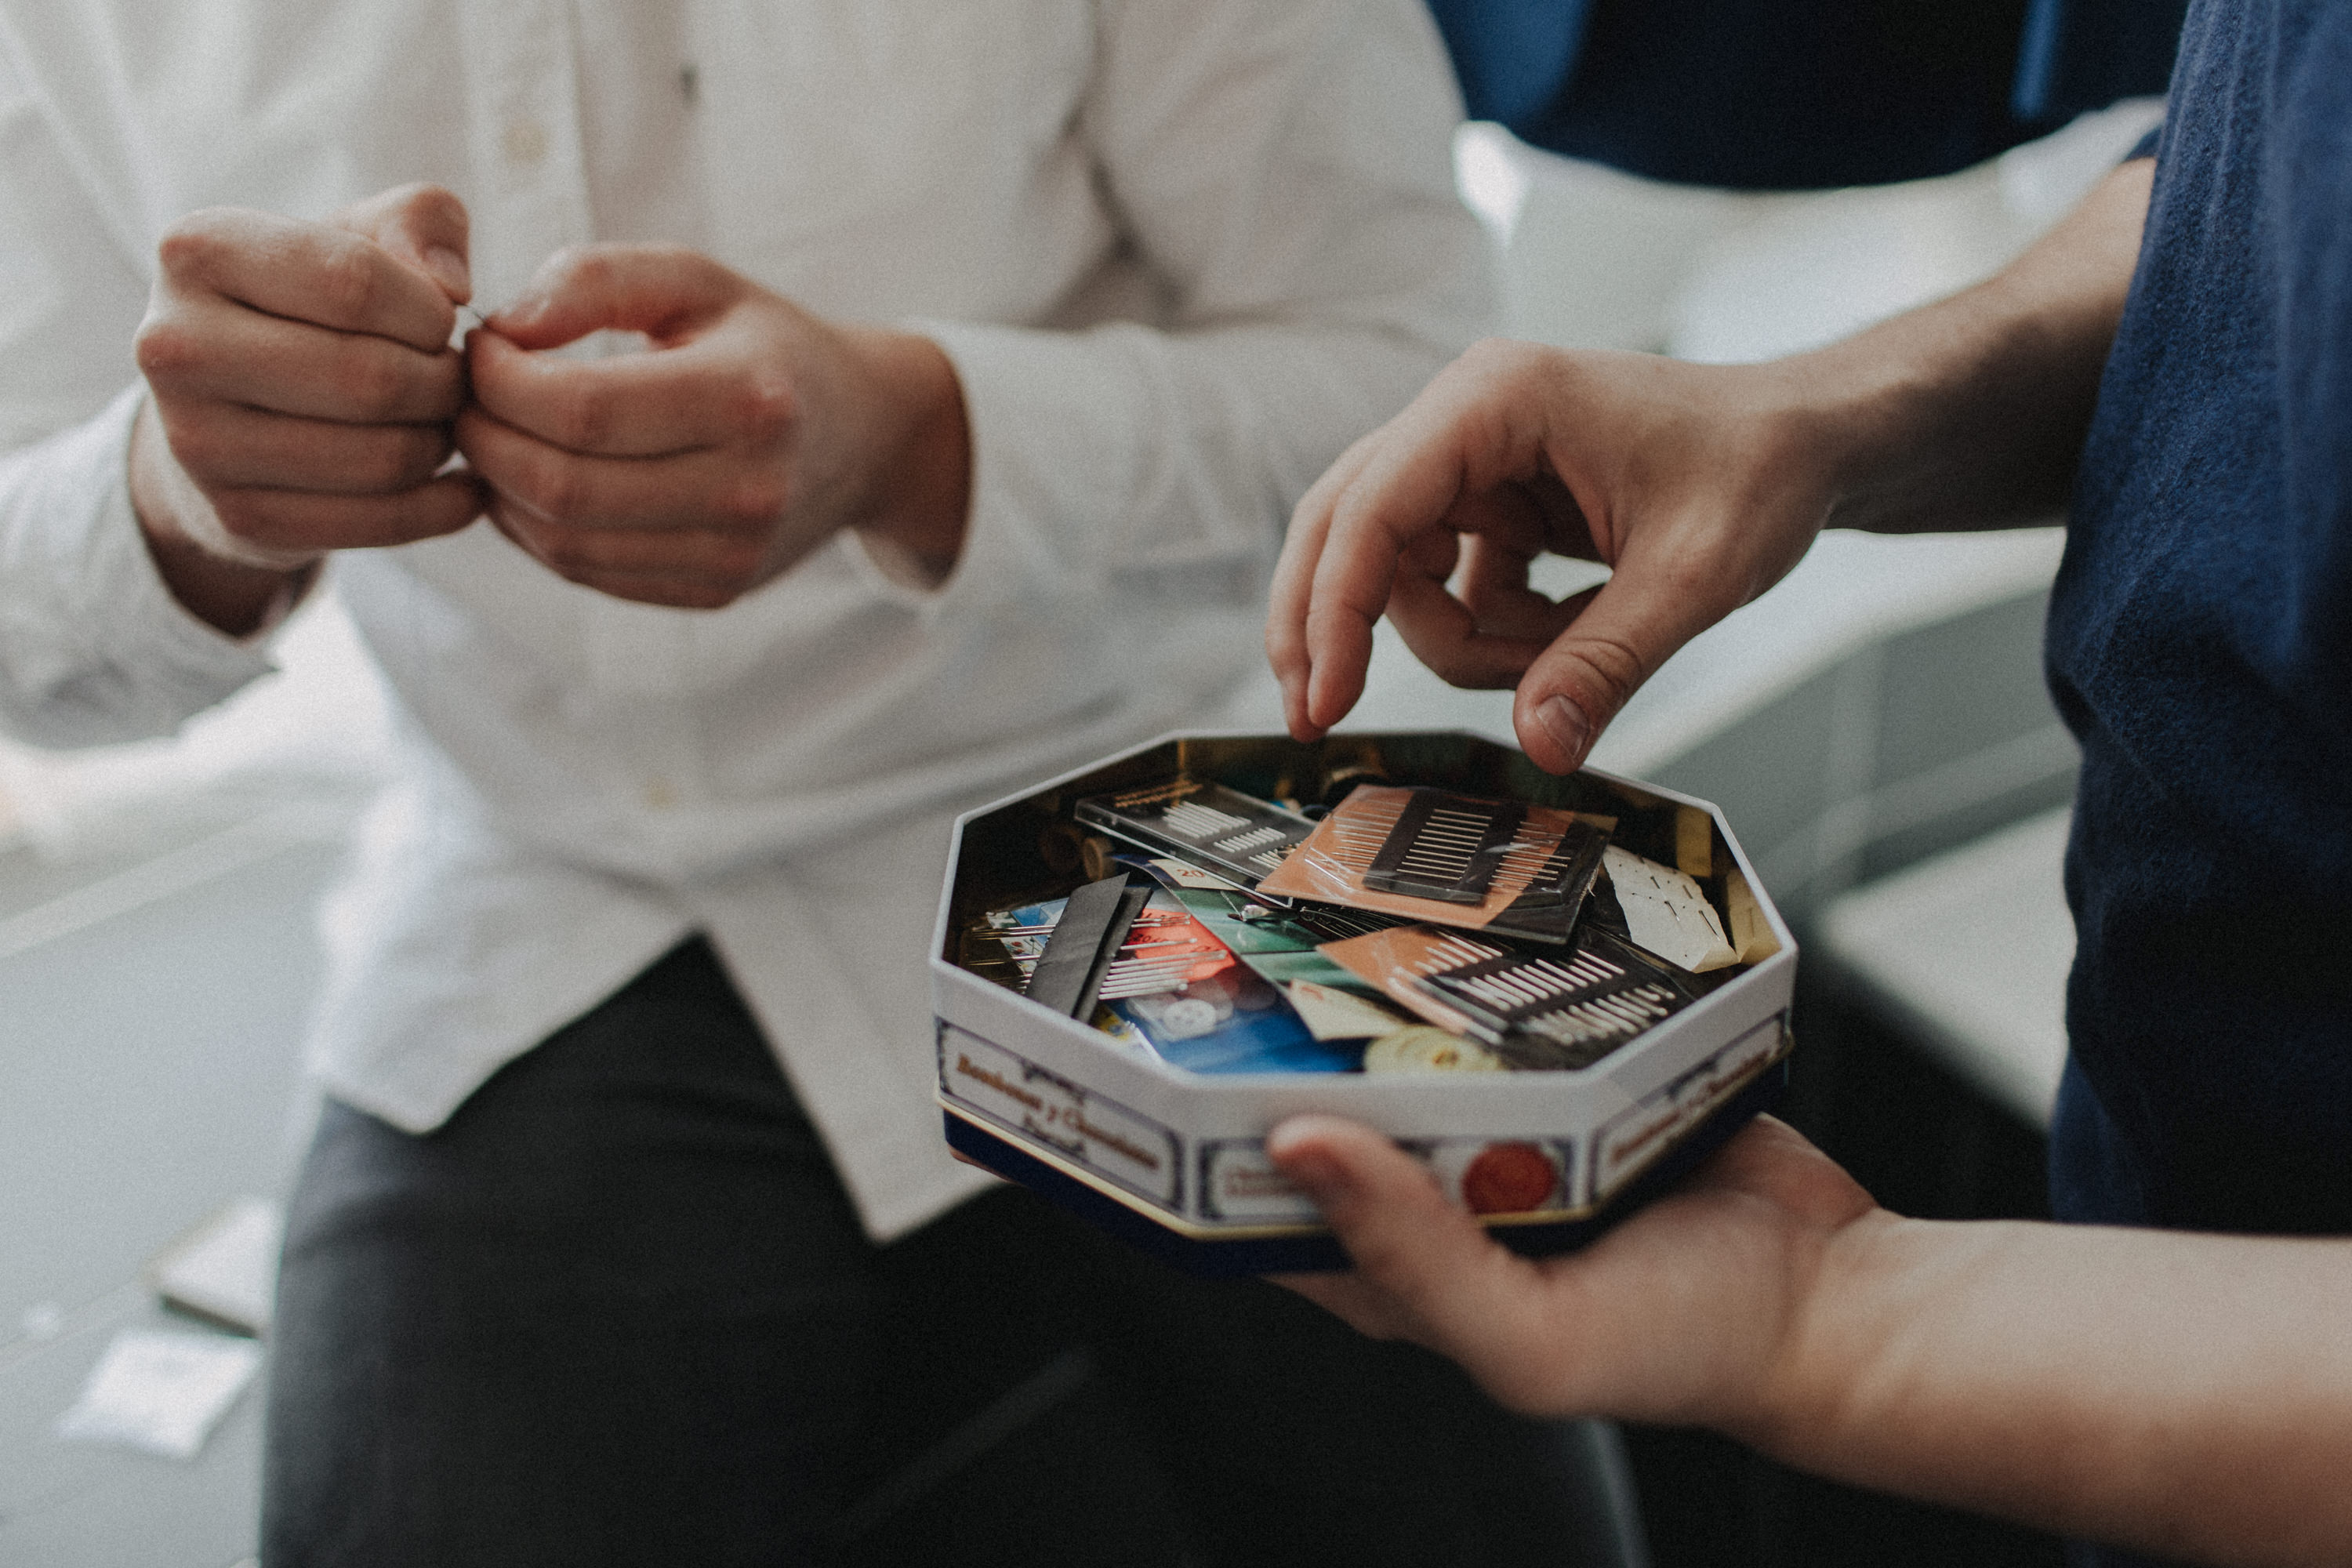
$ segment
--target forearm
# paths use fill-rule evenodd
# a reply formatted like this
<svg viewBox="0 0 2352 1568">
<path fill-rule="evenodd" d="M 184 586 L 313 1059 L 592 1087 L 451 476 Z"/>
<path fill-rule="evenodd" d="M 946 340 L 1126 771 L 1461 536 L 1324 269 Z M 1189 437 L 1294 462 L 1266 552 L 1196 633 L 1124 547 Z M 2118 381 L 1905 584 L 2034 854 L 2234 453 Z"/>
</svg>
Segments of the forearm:
<svg viewBox="0 0 2352 1568">
<path fill-rule="evenodd" d="M 1933 1224 L 1874 1214 L 1843 1229 L 1825 1253 L 1758 1421 L 1729 1423 L 1778 1458 L 1831 1476 L 2167 1553 L 2230 1563 L 2342 1563 L 2352 1549 L 2352 1339 L 2341 1331 L 2343 1302 L 2352 1297 L 2352 1243 L 2010 1224 Z"/>
<path fill-rule="evenodd" d="M 1771 366 L 1797 416 L 1798 438 L 1836 476 L 1826 526 L 1892 532 L 1970 530 L 2043 521 L 2063 508 L 2136 265 L 2154 163 L 2142 158 L 2114 170 L 2075 212 L 2000 275 L 1949 300 L 1906 314 L 1839 343 Z"/>
</svg>

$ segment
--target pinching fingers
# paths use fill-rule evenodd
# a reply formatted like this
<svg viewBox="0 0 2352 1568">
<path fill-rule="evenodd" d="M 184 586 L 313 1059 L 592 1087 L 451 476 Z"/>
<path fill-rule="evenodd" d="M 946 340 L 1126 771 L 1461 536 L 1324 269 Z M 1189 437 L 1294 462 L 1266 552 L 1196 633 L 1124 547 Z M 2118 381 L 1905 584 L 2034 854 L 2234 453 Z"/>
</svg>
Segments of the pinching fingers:
<svg viewBox="0 0 2352 1568">
<path fill-rule="evenodd" d="M 1271 588 L 1265 638 L 1269 662 L 1282 688 L 1287 724 L 1294 738 L 1304 741 L 1318 740 L 1328 728 L 1309 716 L 1308 698 L 1314 658 L 1306 626 L 1312 609 L 1317 572 L 1328 538 L 1333 507 L 1352 479 L 1369 460 L 1380 433 L 1375 432 L 1354 442 L 1312 486 L 1296 506 Z"/>
<path fill-rule="evenodd" d="M 337 549 L 394 546 L 459 531 L 482 512 L 483 498 L 478 483 L 468 475 L 452 472 L 398 494 L 346 494 L 308 493 L 278 489 L 218 489 L 209 499 L 222 526 L 237 541 L 264 550 L 313 554 Z"/>
<path fill-rule="evenodd" d="M 599 244 L 567 248 L 550 258 L 520 298 L 488 320 L 493 330 L 526 349 L 558 347 L 601 330 L 637 331 L 663 343 L 724 311 L 751 287 L 741 278 L 696 251 L 675 246 Z"/>
<path fill-rule="evenodd" d="M 1387 607 L 1401 558 L 1416 531 L 1389 494 L 1372 487 L 1382 455 L 1376 447 L 1364 466 L 1333 498 L 1332 509 L 1305 595 L 1306 602 L 1299 623 L 1306 653 L 1305 716 L 1318 732 L 1339 721 L 1360 697 L 1373 647 L 1374 627 Z"/>
<path fill-rule="evenodd" d="M 472 297 L 469 264 L 469 216 L 462 201 L 443 186 L 417 182 L 383 192 L 342 209 L 333 222 L 365 237 L 429 276 L 452 303 L 463 304 Z"/>
<path fill-rule="evenodd" d="M 437 283 L 366 237 L 341 228 L 236 209 L 210 209 L 190 215 L 168 229 L 158 246 L 159 291 L 168 299 L 215 295 L 271 317 L 338 331 L 383 337 L 428 355 L 445 349 L 455 323 L 455 309 Z"/>
<path fill-rule="evenodd" d="M 1414 574 L 1400 574 L 1386 608 L 1389 620 L 1413 656 L 1446 683 L 1463 689 L 1501 689 L 1513 688 L 1546 647 L 1545 639 L 1497 635 L 1484 630 L 1473 612 L 1441 583 Z"/>
<path fill-rule="evenodd" d="M 452 417 L 464 402 L 463 367 L 450 350 L 425 353 L 373 334 L 333 331 L 211 300 L 177 303 L 150 316 L 134 341 L 136 361 L 151 386 L 166 400 L 230 403 L 287 415 L 358 424 L 438 423 Z"/>
<path fill-rule="evenodd" d="M 360 495 L 401 493 L 430 481 L 452 451 L 446 426 L 436 424 L 361 423 L 287 416 L 232 401 L 186 403 L 160 413 L 173 454 L 192 476 L 213 488 L 261 489 Z"/>
<path fill-rule="evenodd" d="M 1581 765 L 1603 729 L 1665 659 L 1736 604 L 1721 604 L 1703 579 L 1663 569 L 1658 562 L 1623 562 L 1562 633 L 1534 659 L 1519 683 L 1514 707 L 1515 730 L 1529 758 L 1549 772 L 1564 774 Z"/>
<path fill-rule="evenodd" d="M 509 425 L 478 406 L 459 416 L 456 443 L 473 467 L 499 494 L 544 520 L 577 528 L 636 530 L 651 532 L 690 527 L 733 532 L 763 545 L 790 502 L 782 469 L 739 463 L 730 453 L 703 450 L 659 458 L 607 457 L 568 450 Z"/>
<path fill-rule="evenodd" d="M 781 371 L 699 352 L 699 344 L 584 362 L 523 349 L 492 328 L 469 334 L 466 357 L 477 402 L 504 423 L 571 452 L 612 457 L 650 457 L 730 447 L 749 451 L 772 450 L 787 440 L 801 409 L 793 384 Z"/>
<path fill-rule="evenodd" d="M 1333 498 L 1328 538 L 1316 565 L 1306 626 L 1309 660 L 1308 716 L 1317 724 L 1335 723 L 1360 695 L 1372 645 L 1372 626 L 1390 607 L 1402 561 L 1432 533 L 1460 531 L 1489 492 L 1519 478 L 1538 455 L 1529 426 L 1511 415 L 1512 379 L 1521 346 L 1481 344 L 1454 363 L 1366 446 L 1361 462 Z"/>
</svg>

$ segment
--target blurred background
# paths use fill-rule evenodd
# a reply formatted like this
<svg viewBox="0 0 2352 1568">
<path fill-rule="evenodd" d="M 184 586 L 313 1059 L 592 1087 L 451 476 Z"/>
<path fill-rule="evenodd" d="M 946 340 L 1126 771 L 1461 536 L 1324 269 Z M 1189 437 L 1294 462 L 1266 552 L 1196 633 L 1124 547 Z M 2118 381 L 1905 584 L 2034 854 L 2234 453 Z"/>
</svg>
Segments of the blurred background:
<svg viewBox="0 0 2352 1568">
<path fill-rule="evenodd" d="M 308 1126 L 297 1049 L 320 961 L 316 905 L 385 765 L 389 719 L 379 685 L 330 591 L 301 610 L 278 644 L 278 671 L 167 742 L 62 755 L 0 742 L 0 1565 L 228 1568 L 253 1552 L 259 1402 L 248 1392 L 192 1462 L 59 1442 L 52 1429 L 117 1331 L 175 1321 L 155 1302 L 151 1260 L 237 1199 L 281 1194 Z M 1490 234 L 1511 335 L 1555 344 L 1652 350 L 1711 363 L 1757 360 L 1814 346 L 1989 276 L 2050 226 L 2159 120 L 2178 5 L 1703 4 L 1703 0 L 1432 0 L 1473 112 L 1455 146 L 1460 189 Z M 1790 1116 L 1896 1209 L 1949 1217 L 2040 1213 L 2042 1139 L 2063 1055 L 2063 984 L 2073 939 L 2057 878 L 2076 758 L 2041 685 L 2040 623 L 2063 534 L 2051 526 L 1986 537 L 1824 537 L 1786 583 L 1688 647 L 1640 694 L 1600 745 L 1594 764 L 1717 801 L 1805 946 Z M 1633 1430 L 1622 1439 L 1640 1515 L 1619 1560 L 1681 1563 L 2056 1563 L 2057 1544 L 2024 1531 L 1801 1479 L 1717 1438 Z M 1455 693 L 1420 670 L 1384 629 L 1357 727 L 1508 729 L 1508 693 Z M 1042 1462 L 1085 1428 L 1084 1393 L 1067 1390 L 921 1505 L 943 1509 L 992 1468 Z M 1239 699 L 1227 721 L 1278 728 L 1270 681 Z M 1545 587 L 1564 593 L 1593 580 L 1591 568 L 1549 563 Z"/>
</svg>

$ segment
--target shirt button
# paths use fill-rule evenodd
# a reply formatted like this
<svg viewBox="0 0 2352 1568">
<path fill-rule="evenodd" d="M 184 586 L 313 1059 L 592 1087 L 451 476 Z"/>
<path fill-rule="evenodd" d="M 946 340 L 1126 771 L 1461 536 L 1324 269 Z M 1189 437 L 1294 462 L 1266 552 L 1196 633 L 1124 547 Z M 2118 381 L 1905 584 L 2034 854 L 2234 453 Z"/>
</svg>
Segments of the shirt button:
<svg viewBox="0 0 2352 1568">
<path fill-rule="evenodd" d="M 549 139 L 546 130 L 540 122 L 530 120 L 518 120 L 507 123 L 503 137 L 503 151 L 509 162 L 518 166 L 529 167 L 538 164 L 547 154 Z"/>
</svg>

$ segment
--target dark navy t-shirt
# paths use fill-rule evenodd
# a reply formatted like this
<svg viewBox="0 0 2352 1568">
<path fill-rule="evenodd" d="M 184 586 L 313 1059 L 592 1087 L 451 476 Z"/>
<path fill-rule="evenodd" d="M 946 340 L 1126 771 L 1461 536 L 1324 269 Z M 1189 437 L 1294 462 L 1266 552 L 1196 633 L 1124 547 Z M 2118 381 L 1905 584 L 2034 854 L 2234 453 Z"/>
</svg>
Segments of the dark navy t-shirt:
<svg viewBox="0 0 2352 1568">
<path fill-rule="evenodd" d="M 2053 1133 L 2053 1201 L 2061 1217 L 2235 1230 L 2352 1232 L 2352 5 L 2323 0 L 2197 0 L 2182 37 L 2142 256 L 2089 433 L 2049 625 L 2048 680 L 2085 754 L 2066 880 L 2080 937 L 2067 1013 L 2074 1054 Z"/>
</svg>

